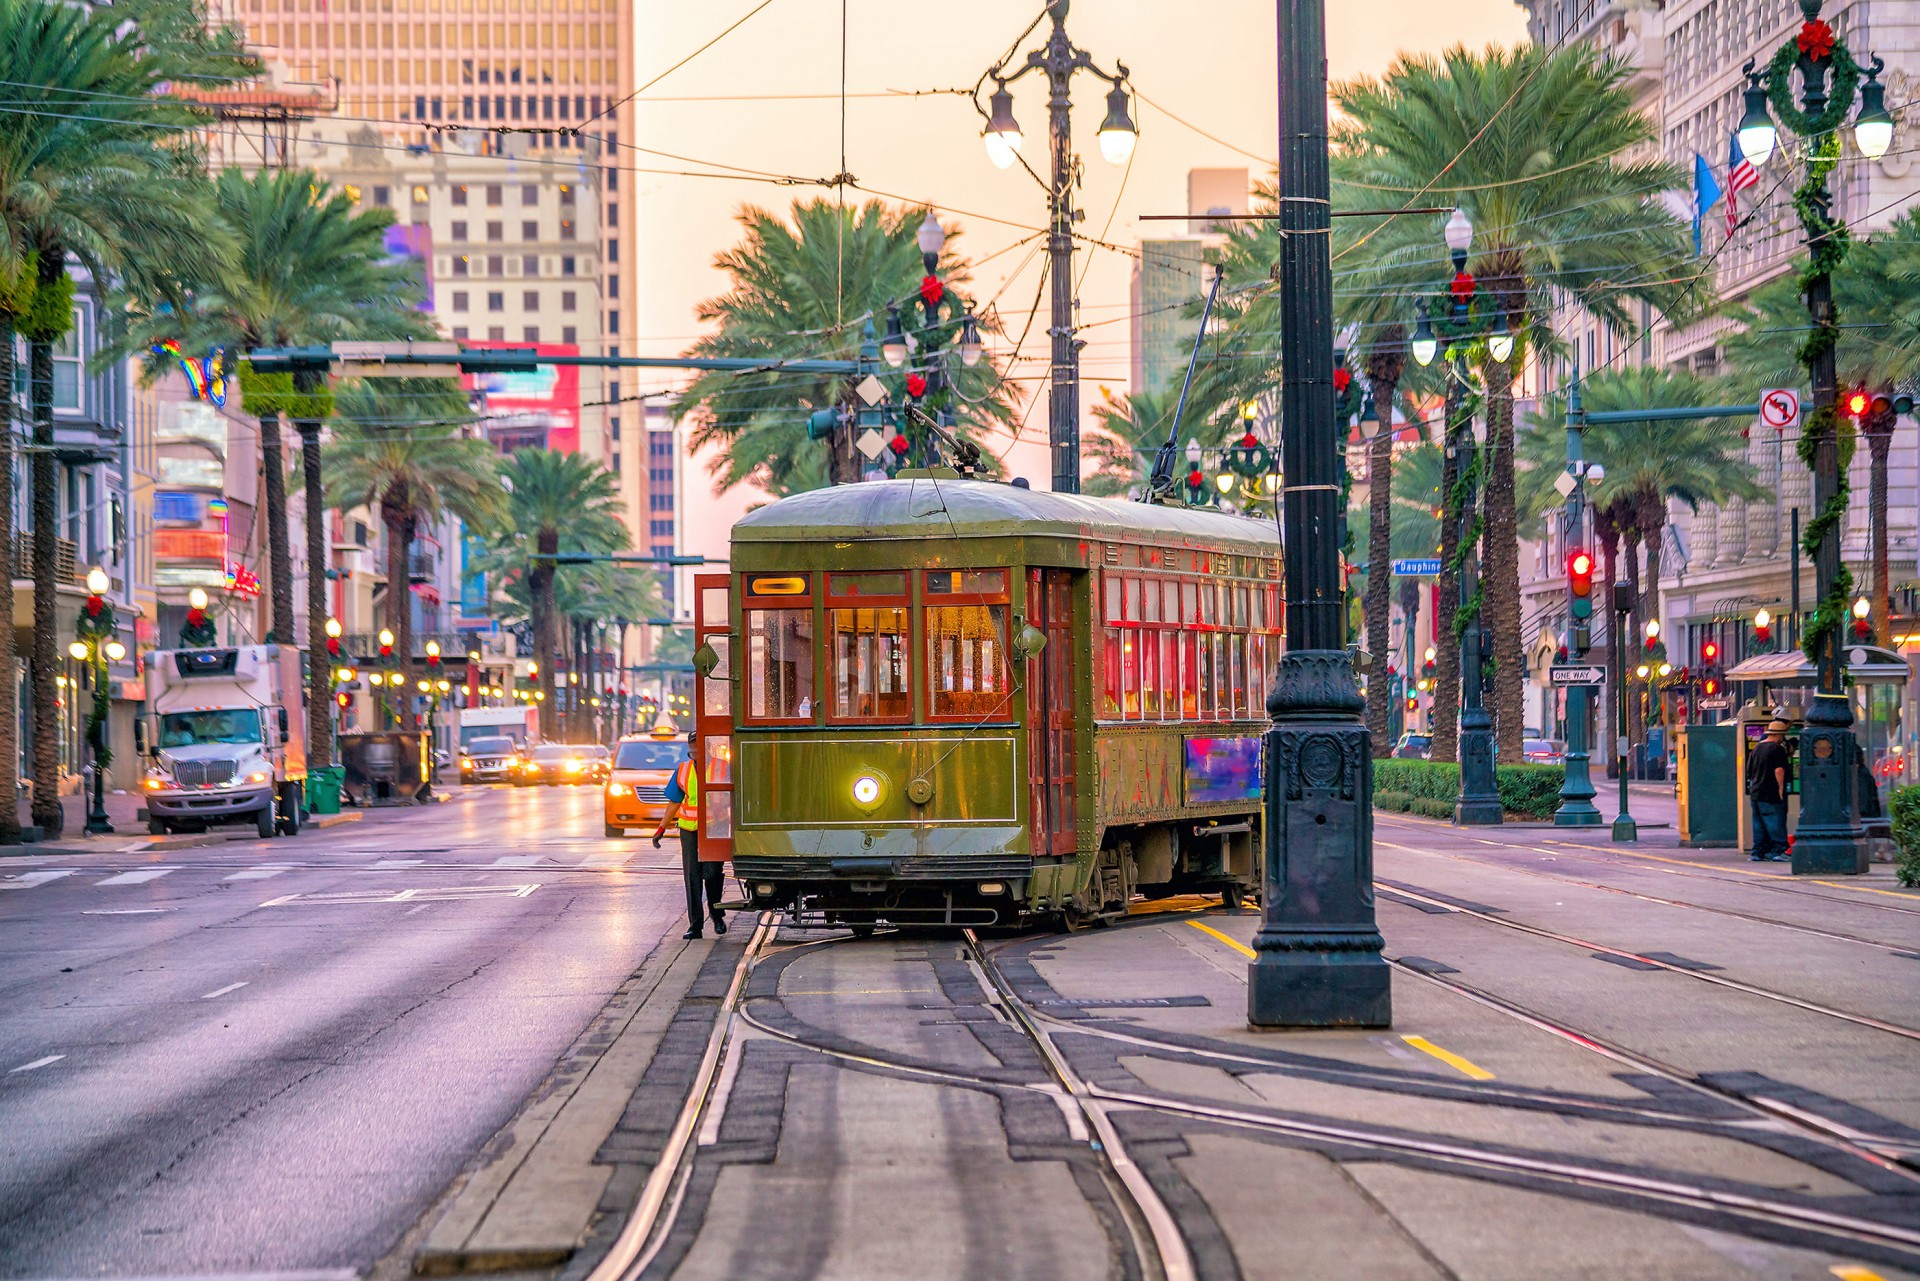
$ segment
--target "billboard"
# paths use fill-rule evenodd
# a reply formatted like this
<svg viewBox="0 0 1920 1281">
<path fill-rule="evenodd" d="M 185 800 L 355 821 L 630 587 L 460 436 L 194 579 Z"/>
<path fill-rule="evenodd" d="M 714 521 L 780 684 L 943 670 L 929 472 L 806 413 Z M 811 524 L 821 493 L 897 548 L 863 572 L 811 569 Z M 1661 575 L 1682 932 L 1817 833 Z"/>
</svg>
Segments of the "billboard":
<svg viewBox="0 0 1920 1281">
<path fill-rule="evenodd" d="M 527 373 L 484 373 L 463 375 L 463 384 L 476 396 L 477 408 L 489 439 L 505 452 L 532 446 L 567 453 L 578 452 L 580 440 L 580 368 L 575 365 L 541 365 Z M 539 355 L 578 356 L 577 344 L 531 344 L 468 340 L 466 347 L 484 350 L 532 347 Z"/>
</svg>

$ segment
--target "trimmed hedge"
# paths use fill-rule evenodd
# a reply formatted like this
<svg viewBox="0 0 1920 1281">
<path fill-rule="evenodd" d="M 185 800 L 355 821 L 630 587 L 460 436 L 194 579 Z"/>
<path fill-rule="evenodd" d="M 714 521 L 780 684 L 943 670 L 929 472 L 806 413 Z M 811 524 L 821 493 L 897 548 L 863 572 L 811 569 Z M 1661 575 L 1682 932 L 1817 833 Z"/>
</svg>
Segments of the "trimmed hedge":
<svg viewBox="0 0 1920 1281">
<path fill-rule="evenodd" d="M 1892 835 L 1896 845 L 1896 877 L 1903 886 L 1920 888 L 1920 785 L 1892 788 L 1889 807 Z"/>
<path fill-rule="evenodd" d="M 1459 765 L 1452 763 L 1383 758 L 1374 762 L 1375 808 L 1450 818 L 1459 790 Z M 1517 819 L 1546 820 L 1553 818 L 1566 774 L 1560 765 L 1501 765 L 1496 768 L 1496 784 L 1504 813 Z"/>
</svg>

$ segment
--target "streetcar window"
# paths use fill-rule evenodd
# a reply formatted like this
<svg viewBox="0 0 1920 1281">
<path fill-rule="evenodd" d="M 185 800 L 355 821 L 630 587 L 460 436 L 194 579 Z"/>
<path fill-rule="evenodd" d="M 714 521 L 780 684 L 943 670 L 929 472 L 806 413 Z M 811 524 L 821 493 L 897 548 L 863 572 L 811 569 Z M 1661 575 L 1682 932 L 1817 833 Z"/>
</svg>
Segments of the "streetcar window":
<svg viewBox="0 0 1920 1281">
<path fill-rule="evenodd" d="M 831 715 L 834 720 L 869 721 L 910 721 L 912 712 L 909 690 L 908 612 L 905 607 L 833 608 L 828 613 L 832 642 L 831 664 L 833 693 Z M 904 592 L 904 575 L 878 576 L 899 579 L 899 590 Z"/>
<path fill-rule="evenodd" d="M 759 721 L 811 721 L 814 704 L 814 647 L 812 609 L 755 609 L 747 611 L 746 642 L 747 717 Z"/>
<path fill-rule="evenodd" d="M 1190 721 L 1202 719 L 1200 696 L 1204 688 L 1198 658 L 1198 643 L 1201 638 L 1191 632 L 1181 636 L 1182 660 L 1182 719 Z"/>
<path fill-rule="evenodd" d="M 1001 605 L 961 605 L 927 607 L 925 621 L 927 654 L 928 710 L 929 719 L 985 721 L 1008 716 L 1011 710 L 1011 684 L 1006 647 L 1007 606 Z"/>
<path fill-rule="evenodd" d="M 702 587 L 701 592 L 701 610 L 703 623 L 711 627 L 724 626 L 728 620 L 729 602 L 728 588 L 723 585 Z"/>
<path fill-rule="evenodd" d="M 907 575 L 903 572 L 886 573 L 834 574 L 829 577 L 828 590 L 830 596 L 870 598 L 875 597 L 904 597 L 908 596 Z"/>
<path fill-rule="evenodd" d="M 1181 583 L 1182 610 L 1179 617 L 1182 622 L 1192 624 L 1200 621 L 1198 602 L 1198 585 L 1191 581 Z"/>
<path fill-rule="evenodd" d="M 1257 719 L 1265 715 L 1268 674 L 1267 665 L 1267 636 L 1257 634 L 1249 637 L 1249 655 L 1248 688 L 1252 700 L 1249 712 L 1250 716 Z"/>
<path fill-rule="evenodd" d="M 1127 631 L 1121 633 L 1121 644 L 1123 668 L 1123 717 L 1128 720 L 1139 720 L 1141 716 L 1141 655 L 1140 636 L 1137 632 Z"/>
<path fill-rule="evenodd" d="M 1123 620 L 1122 596 L 1123 582 L 1116 574 L 1108 573 L 1104 575 L 1105 607 L 1105 621 L 1112 624 Z"/>
<path fill-rule="evenodd" d="M 1137 622 L 1141 620 L 1141 581 L 1135 577 L 1124 580 L 1125 590 L 1125 617 L 1128 621 Z"/>
<path fill-rule="evenodd" d="M 1181 718 L 1180 639 L 1178 632 L 1166 631 L 1159 635 L 1161 667 L 1161 687 L 1164 692 L 1163 709 L 1164 720 L 1177 720 Z"/>
<path fill-rule="evenodd" d="M 1158 623 L 1161 618 L 1160 606 L 1161 596 L 1160 584 L 1155 581 L 1148 581 L 1144 586 L 1141 601 L 1140 621 L 1147 623 Z"/>
<path fill-rule="evenodd" d="M 1134 638 L 1140 653 L 1140 715 L 1143 720 L 1156 721 L 1161 718 L 1161 691 L 1159 652 L 1160 650 L 1158 632 L 1142 630 Z"/>
<path fill-rule="evenodd" d="M 1247 671 L 1248 655 L 1247 645 L 1248 637 L 1242 634 L 1235 634 L 1229 638 L 1231 651 L 1231 676 L 1230 685 L 1236 717 L 1244 718 L 1250 714 L 1249 684 Z"/>
<path fill-rule="evenodd" d="M 1121 649 L 1123 633 L 1112 627 L 1104 629 L 1100 718 L 1109 720 L 1119 718 L 1121 705 Z"/>
<path fill-rule="evenodd" d="M 731 636 L 725 633 L 714 633 L 705 637 L 705 641 L 715 650 L 719 660 L 712 675 L 700 682 L 702 691 L 702 717 L 728 718 L 731 713 L 732 682 L 730 678 L 732 673 L 730 655 Z"/>
<path fill-rule="evenodd" d="M 930 572 L 926 573 L 926 590 L 929 595 L 993 596 L 1004 598 L 1007 590 L 1006 570 L 1001 569 Z"/>
</svg>

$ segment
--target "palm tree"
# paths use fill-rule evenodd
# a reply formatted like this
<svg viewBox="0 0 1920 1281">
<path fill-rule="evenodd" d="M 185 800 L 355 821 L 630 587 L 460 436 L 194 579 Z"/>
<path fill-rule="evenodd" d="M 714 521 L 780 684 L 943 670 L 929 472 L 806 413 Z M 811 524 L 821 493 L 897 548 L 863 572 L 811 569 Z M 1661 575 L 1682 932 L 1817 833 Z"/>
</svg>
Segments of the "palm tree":
<svg viewBox="0 0 1920 1281">
<path fill-rule="evenodd" d="M 820 199 L 794 203 L 790 223 L 752 206 L 741 210 L 744 240 L 715 259 L 731 280 L 728 292 L 702 303 L 695 314 L 718 329 L 689 349 L 693 357 L 854 359 L 868 324 L 881 325 L 888 301 L 905 301 L 917 294 L 924 271 L 915 235 L 928 211 L 921 207 L 890 210 L 875 200 L 855 208 Z M 808 439 L 805 428 L 810 410 L 841 404 L 847 395 L 845 378 L 772 371 L 753 374 L 711 373 L 696 379 L 676 403 L 676 417 L 694 420 L 692 447 L 719 446 L 717 473 L 722 490 L 750 478 L 780 496 L 859 477 L 861 461 L 845 431 L 836 432 L 826 447 Z M 956 386 L 957 436 L 975 441 L 993 425 L 1011 423 L 1011 410 L 997 358 L 966 369 L 955 356 L 946 367 Z M 959 232 L 949 231 L 938 272 L 946 289 L 956 289 L 971 279 L 963 260 L 953 252 Z M 996 328 L 989 316 L 981 328 Z"/>
<path fill-rule="evenodd" d="M 608 625 L 608 620 L 658 617 L 664 610 L 654 575 L 627 566 L 599 563 L 558 566 L 551 579 L 552 616 L 566 625 L 573 671 L 591 674 L 592 630 L 597 625 Z M 499 598 L 501 620 L 511 623 L 525 622 L 536 628 L 534 594 L 527 576 L 516 575 L 505 578 Z M 568 738 L 577 738 L 579 726 L 569 721 L 564 732 Z M 575 697 L 590 697 L 590 689 L 583 687 Z"/>
<path fill-rule="evenodd" d="M 53 450 L 53 350 L 73 326 L 73 286 L 65 264 L 73 254 L 97 281 L 143 278 L 162 264 L 207 262 L 220 248 L 204 236 L 202 185 L 187 137 L 205 118 L 159 92 L 164 82 L 202 78 L 216 69 L 205 55 L 217 43 L 204 33 L 187 37 L 180 0 L 142 0 L 130 11 L 0 0 L 0 73 L 9 83 L 8 127 L 0 136 L 0 341 L 10 375 L 16 334 L 29 343 L 29 393 L 34 451 L 29 475 L 34 539 L 33 822 L 56 835 L 63 824 L 58 792 L 58 692 L 52 677 L 60 658 L 56 605 L 58 466 Z M 0 679 L 0 831 L 10 838 L 16 829 L 14 681 Z M 0 466 L 7 475 L 0 532 L 11 556 L 12 399 Z M 13 671 L 11 632 L 0 643 L 0 670 Z M 228 58 L 219 69 L 240 71 L 250 64 Z"/>
<path fill-rule="evenodd" d="M 386 621 L 405 672 L 414 654 L 408 551 L 421 526 L 431 526 L 449 512 L 474 530 L 490 531 L 505 509 L 505 494 L 498 484 L 495 452 L 486 442 L 463 434 L 462 425 L 472 418 L 465 394 L 457 382 L 443 378 L 366 379 L 350 385 L 337 396 L 333 441 L 321 450 L 326 474 L 332 477 L 327 505 L 340 512 L 361 505 L 378 510 L 385 535 L 387 563 Z M 309 700 L 313 741 L 324 735 L 329 709 Z"/>
<path fill-rule="evenodd" d="M 1681 185 L 1679 170 L 1660 160 L 1623 160 L 1623 154 L 1657 140 L 1653 125 L 1634 109 L 1624 65 L 1583 43 L 1558 49 L 1530 46 L 1402 57 L 1380 80 L 1360 79 L 1335 86 L 1332 95 L 1343 119 L 1334 134 L 1342 184 L 1390 203 L 1453 204 L 1468 211 L 1477 230 L 1470 270 L 1480 281 L 1483 307 L 1511 318 L 1520 335 L 1512 362 L 1494 361 L 1475 343 L 1485 385 L 1488 448 L 1483 573 L 1495 659 L 1492 706 L 1501 751 L 1516 760 L 1522 747 L 1522 663 L 1514 478 L 1513 372 L 1525 356 L 1529 334 L 1565 300 L 1623 336 L 1635 330 L 1630 304 L 1644 302 L 1672 314 L 1686 298 L 1686 286 L 1672 281 L 1696 276 L 1686 227 L 1648 195 Z M 1430 292 L 1445 266 L 1438 228 L 1432 218 L 1342 219 L 1347 246 L 1335 251 L 1344 289 L 1404 295 Z"/>
<path fill-rule="evenodd" d="M 1883 393 L 1912 378 L 1920 364 L 1920 209 L 1901 214 L 1884 232 L 1854 242 L 1833 277 L 1835 304 L 1843 320 L 1835 353 L 1840 385 Z M 1746 328 L 1722 341 L 1729 365 L 1745 377 L 1745 385 L 1802 387 L 1807 375 L 1798 353 L 1799 339 L 1810 323 L 1794 277 L 1787 276 L 1768 284 L 1735 309 Z M 1886 641 L 1892 608 L 1888 541 L 1889 457 L 1897 416 L 1889 410 L 1868 412 L 1858 423 L 1869 449 L 1869 535 L 1873 585 L 1870 599 L 1876 635 Z"/>
<path fill-rule="evenodd" d="M 580 455 L 528 449 L 516 452 L 501 469 L 502 484 L 507 490 L 506 517 L 483 564 L 487 572 L 500 574 L 512 591 L 513 579 L 522 581 L 539 670 L 542 736 L 552 738 L 558 734 L 558 711 L 554 682 L 561 616 L 556 595 L 556 574 L 560 567 L 552 558 L 560 552 L 609 553 L 628 546 L 615 478 L 603 467 Z"/>
<path fill-rule="evenodd" d="M 387 209 L 358 211 L 350 195 L 329 192 L 326 182 L 310 171 L 225 171 L 213 181 L 213 236 L 231 248 L 232 259 L 218 271 L 179 275 L 129 299 L 129 346 L 136 352 L 171 336 L 193 351 L 219 346 L 237 354 L 258 348 L 330 343 L 340 339 L 388 339 L 429 336 L 430 326 L 414 308 L 422 286 L 414 266 L 388 257 L 383 238 L 394 217 Z M 327 553 L 320 431 L 334 404 L 323 372 L 261 375 L 243 367 L 240 382 L 246 411 L 259 420 L 269 554 L 270 641 L 295 644 L 283 414 L 300 435 L 308 566 L 307 596 L 309 661 L 313 688 L 327 688 L 325 564 Z M 330 735 L 317 735 L 308 742 L 312 765 L 331 762 Z"/>
<path fill-rule="evenodd" d="M 1151 460 L 1165 441 L 1177 400 L 1177 389 L 1164 392 L 1137 390 L 1118 396 L 1108 393 L 1093 410 L 1097 428 L 1084 439 L 1085 452 L 1096 460 L 1096 470 L 1084 481 L 1084 492 L 1095 496 L 1120 497 L 1144 485 L 1151 468 Z"/>
</svg>

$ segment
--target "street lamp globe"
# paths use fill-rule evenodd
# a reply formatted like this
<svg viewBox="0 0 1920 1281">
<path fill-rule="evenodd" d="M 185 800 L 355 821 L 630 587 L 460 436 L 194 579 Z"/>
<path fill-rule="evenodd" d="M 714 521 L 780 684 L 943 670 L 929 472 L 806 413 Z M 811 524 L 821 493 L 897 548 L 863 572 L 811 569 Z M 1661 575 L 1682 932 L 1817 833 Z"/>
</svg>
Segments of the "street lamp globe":
<svg viewBox="0 0 1920 1281">
<path fill-rule="evenodd" d="M 880 346 L 881 354 L 890 367 L 899 368 L 904 365 L 909 353 L 909 345 L 902 328 L 897 304 L 889 301 L 886 333 Z"/>
<path fill-rule="evenodd" d="M 1472 221 L 1463 209 L 1456 207 L 1450 214 L 1443 232 L 1445 241 L 1451 253 L 1457 258 L 1464 258 L 1470 250 L 1474 231 Z"/>
<path fill-rule="evenodd" d="M 1650 667 L 1646 664 L 1639 664 L 1635 670 L 1635 675 L 1640 679 L 1645 680 L 1650 674 Z"/>
<path fill-rule="evenodd" d="M 1416 302 L 1417 322 L 1411 342 L 1411 351 L 1417 363 L 1423 367 L 1429 366 L 1438 355 L 1438 341 L 1431 324 L 1424 300 Z"/>
<path fill-rule="evenodd" d="M 436 688 L 438 692 L 444 695 L 450 691 L 451 685 L 449 681 L 445 679 L 441 679 L 436 682 Z"/>
<path fill-rule="evenodd" d="M 441 653 L 441 648 L 438 642 L 434 640 L 428 640 L 424 647 L 426 655 L 430 658 L 438 658 Z"/>
<path fill-rule="evenodd" d="M 1771 157 L 1777 141 L 1777 130 L 1768 110 L 1768 91 L 1755 77 L 1744 92 L 1744 114 L 1737 131 L 1737 139 L 1744 157 L 1757 168 L 1764 168 Z"/>
<path fill-rule="evenodd" d="M 1852 606 L 1852 614 L 1857 619 L 1866 619 L 1870 612 L 1870 603 L 1866 597 L 1862 596 L 1856 599 Z"/>
<path fill-rule="evenodd" d="M 1648 644 L 1650 645 L 1658 639 L 1661 629 L 1659 621 L 1656 619 L 1647 621 L 1645 631 Z"/>
<path fill-rule="evenodd" d="M 1658 667 L 1658 674 L 1663 678 L 1669 676 L 1673 670 L 1670 663 L 1662 662 Z"/>
<path fill-rule="evenodd" d="M 68 653 L 75 661 L 86 661 L 90 656 L 90 649 L 86 642 L 77 640 L 70 643 L 68 647 Z"/>
<path fill-rule="evenodd" d="M 989 117 L 983 136 L 989 158 L 996 167 L 1006 169 L 1013 165 L 1023 141 L 1021 130 L 1012 113 L 1012 93 L 1000 84 L 989 97 Z"/>
<path fill-rule="evenodd" d="M 1884 88 L 1871 70 L 1861 90 L 1861 110 L 1854 127 L 1855 142 L 1864 157 L 1876 161 L 1884 156 L 1890 147 L 1894 130 L 1894 122 L 1885 105 Z"/>
<path fill-rule="evenodd" d="M 929 212 L 917 230 L 916 239 L 922 254 L 937 258 L 941 251 L 947 238 L 944 230 L 933 213 Z"/>
<path fill-rule="evenodd" d="M 118 662 L 125 658 L 127 652 L 124 645 L 116 639 L 107 641 L 104 647 L 105 654 L 110 661 Z"/>
<path fill-rule="evenodd" d="M 330 638 L 338 639 L 342 634 L 343 630 L 342 625 L 337 618 L 329 617 L 324 625 L 325 634 Z"/>
<path fill-rule="evenodd" d="M 88 570 L 85 582 L 88 591 L 94 595 L 103 595 L 108 591 L 111 585 L 109 577 L 101 567 L 96 566 Z"/>
<path fill-rule="evenodd" d="M 984 347 L 970 303 L 962 321 L 962 327 L 959 343 L 959 353 L 963 365 L 970 368 L 978 366 L 984 354 Z"/>
<path fill-rule="evenodd" d="M 1190 466 L 1196 467 L 1200 464 L 1202 457 L 1202 450 L 1197 438 L 1190 438 L 1185 452 L 1187 460 Z"/>
<path fill-rule="evenodd" d="M 1231 493 L 1234 487 L 1236 478 L 1234 473 L 1224 469 L 1216 476 L 1216 485 L 1220 493 L 1224 495 Z"/>
<path fill-rule="evenodd" d="M 429 680 L 422 678 L 416 682 L 418 690 L 423 694 L 431 692 L 432 684 Z"/>
<path fill-rule="evenodd" d="M 1503 313 L 1497 320 L 1495 328 L 1489 336 L 1488 343 L 1488 352 L 1493 360 L 1500 363 L 1505 363 L 1511 358 L 1514 348 L 1514 338 L 1506 317 Z"/>
<path fill-rule="evenodd" d="M 1137 142 L 1138 131 L 1128 112 L 1129 99 L 1124 87 L 1116 83 L 1107 96 L 1107 114 L 1097 134 L 1103 156 L 1110 164 L 1121 165 L 1129 161 Z"/>
<path fill-rule="evenodd" d="M 336 680 L 342 683 L 346 683 L 351 682 L 354 678 L 354 669 L 344 666 L 337 668 L 335 674 Z"/>
<path fill-rule="evenodd" d="M 191 589 L 188 595 L 188 601 L 190 608 L 203 611 L 208 607 L 209 599 L 206 592 L 202 588 L 196 587 Z"/>
<path fill-rule="evenodd" d="M 381 646 L 390 647 L 394 644 L 395 638 L 394 633 L 389 629 L 382 629 L 378 634 L 378 642 Z"/>
</svg>

